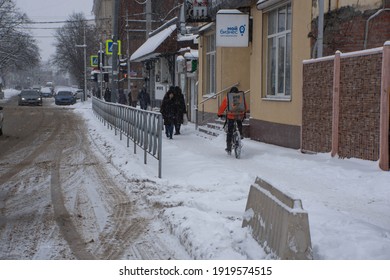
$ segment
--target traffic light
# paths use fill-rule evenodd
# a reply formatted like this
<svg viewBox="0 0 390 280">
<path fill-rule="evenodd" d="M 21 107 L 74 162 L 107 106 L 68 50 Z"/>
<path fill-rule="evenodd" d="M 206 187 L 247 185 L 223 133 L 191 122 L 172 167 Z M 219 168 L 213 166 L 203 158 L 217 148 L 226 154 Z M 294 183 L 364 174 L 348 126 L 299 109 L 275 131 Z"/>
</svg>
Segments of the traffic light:
<svg viewBox="0 0 390 280">
<path fill-rule="evenodd" d="M 121 74 L 122 72 L 122 74 L 127 76 L 128 66 L 127 59 L 120 59 L 119 70 Z"/>
</svg>

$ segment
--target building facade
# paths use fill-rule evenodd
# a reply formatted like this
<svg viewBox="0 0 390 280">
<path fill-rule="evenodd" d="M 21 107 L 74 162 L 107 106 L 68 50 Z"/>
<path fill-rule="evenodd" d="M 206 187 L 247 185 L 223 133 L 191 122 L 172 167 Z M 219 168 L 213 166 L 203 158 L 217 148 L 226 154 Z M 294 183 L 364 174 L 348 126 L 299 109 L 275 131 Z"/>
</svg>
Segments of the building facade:
<svg viewBox="0 0 390 280">
<path fill-rule="evenodd" d="M 136 105 L 139 90 L 146 85 L 151 96 L 155 96 L 154 89 L 154 85 L 150 85 L 150 71 L 152 70 L 151 61 L 130 61 L 131 55 L 149 38 L 150 34 L 162 25 L 176 16 L 183 0 L 151 1 L 136 1 L 120 0 L 120 4 L 118 22 L 118 38 L 121 42 L 121 54 L 120 58 L 121 64 L 125 65 L 124 70 L 119 72 L 119 88 L 123 88 L 127 92 L 131 90 L 133 105 Z M 94 0 L 94 4 L 93 11 L 95 15 L 95 19 L 100 35 L 103 46 L 105 41 L 112 38 L 113 30 L 113 10 L 114 0 Z M 106 57 L 108 65 L 110 57 Z"/>
<path fill-rule="evenodd" d="M 215 117 L 220 100 L 219 93 L 223 95 L 230 86 L 238 83 L 241 90 L 250 90 L 250 118 L 249 134 L 251 139 L 300 150 L 301 144 L 302 108 L 302 90 L 303 86 L 302 61 L 315 57 L 318 43 L 318 4 L 322 1 L 276 0 L 244 1 L 227 1 L 212 1 L 210 9 L 237 9 L 250 16 L 251 33 L 248 47 L 240 48 L 215 47 L 215 37 L 219 31 L 215 29 L 215 22 L 205 26 L 200 39 L 199 95 L 201 120 L 207 121 Z M 324 55 L 334 54 L 334 50 L 353 51 L 382 46 L 389 37 L 390 22 L 389 17 L 388 1 L 371 0 L 359 1 L 346 0 L 342 1 L 324 1 L 324 34 L 323 43 Z M 202 100 L 217 94 L 217 98 L 212 98 L 202 104 Z M 340 34 L 341 38 L 337 38 L 336 34 Z"/>
</svg>

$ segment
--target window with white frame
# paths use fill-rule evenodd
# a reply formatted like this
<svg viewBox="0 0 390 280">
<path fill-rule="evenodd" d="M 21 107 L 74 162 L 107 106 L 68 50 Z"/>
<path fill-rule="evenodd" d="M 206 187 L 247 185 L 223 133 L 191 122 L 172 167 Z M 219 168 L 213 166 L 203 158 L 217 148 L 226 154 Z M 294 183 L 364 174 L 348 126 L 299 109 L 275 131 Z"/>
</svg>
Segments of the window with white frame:
<svg viewBox="0 0 390 280">
<path fill-rule="evenodd" d="M 291 3 L 273 9 L 267 13 L 267 56 L 266 97 L 291 98 L 291 34 L 292 18 Z"/>
<path fill-rule="evenodd" d="M 209 94 L 213 94 L 215 93 L 216 81 L 215 74 L 216 68 L 215 70 L 216 64 L 216 54 L 215 33 L 206 36 L 206 72 L 206 93 Z"/>
</svg>

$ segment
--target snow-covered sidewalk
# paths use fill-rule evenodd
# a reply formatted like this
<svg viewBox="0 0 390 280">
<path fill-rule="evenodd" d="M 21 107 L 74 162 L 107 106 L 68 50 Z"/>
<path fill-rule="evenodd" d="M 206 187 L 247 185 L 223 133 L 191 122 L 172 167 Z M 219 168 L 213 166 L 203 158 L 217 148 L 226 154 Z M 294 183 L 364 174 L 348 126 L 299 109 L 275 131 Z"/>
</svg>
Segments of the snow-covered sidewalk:
<svg viewBox="0 0 390 280">
<path fill-rule="evenodd" d="M 307 155 L 297 150 L 288 149 L 245 139 L 241 159 L 237 160 L 234 156 L 228 156 L 224 151 L 225 139 L 223 135 L 213 139 L 199 136 L 193 124 L 182 127 L 182 135 L 175 136 L 173 140 L 163 139 L 163 159 L 162 179 L 158 178 L 157 160 L 150 157 L 146 166 L 143 162 L 143 152 L 137 147 L 137 154 L 133 154 L 133 144 L 127 149 L 127 140 L 122 140 L 100 122 L 93 114 L 90 101 L 75 104 L 76 111 L 86 119 L 91 137 L 105 155 L 121 172 L 130 178 L 148 179 L 156 183 L 157 188 L 151 188 L 144 199 L 150 204 L 161 205 L 159 218 L 163 220 L 173 235 L 177 237 L 192 259 L 265 259 L 270 258 L 252 238 L 248 229 L 241 227 L 250 185 L 259 177 L 297 198 L 302 199 L 304 209 L 308 211 L 314 259 L 390 259 L 390 173 L 379 170 L 377 162 L 366 161 L 355 159 L 341 159 L 333 158 L 328 154 Z"/>
</svg>

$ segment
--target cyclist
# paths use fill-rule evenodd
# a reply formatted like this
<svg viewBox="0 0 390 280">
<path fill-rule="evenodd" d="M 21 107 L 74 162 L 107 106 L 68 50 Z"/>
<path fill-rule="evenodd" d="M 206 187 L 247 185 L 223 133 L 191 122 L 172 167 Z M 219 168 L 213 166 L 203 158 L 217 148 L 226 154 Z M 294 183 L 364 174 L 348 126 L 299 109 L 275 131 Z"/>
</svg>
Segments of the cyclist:
<svg viewBox="0 0 390 280">
<path fill-rule="evenodd" d="M 246 118 L 247 105 L 246 105 L 244 92 L 239 91 L 237 87 L 232 87 L 225 98 L 223 99 L 222 103 L 219 108 L 218 113 L 218 117 L 222 117 L 226 109 L 227 111 L 227 121 L 228 129 L 226 139 L 226 147 L 225 151 L 229 154 L 231 153 L 232 141 L 233 132 L 234 128 L 234 122 L 236 121 L 240 133 L 242 136 L 242 120 Z"/>
</svg>

